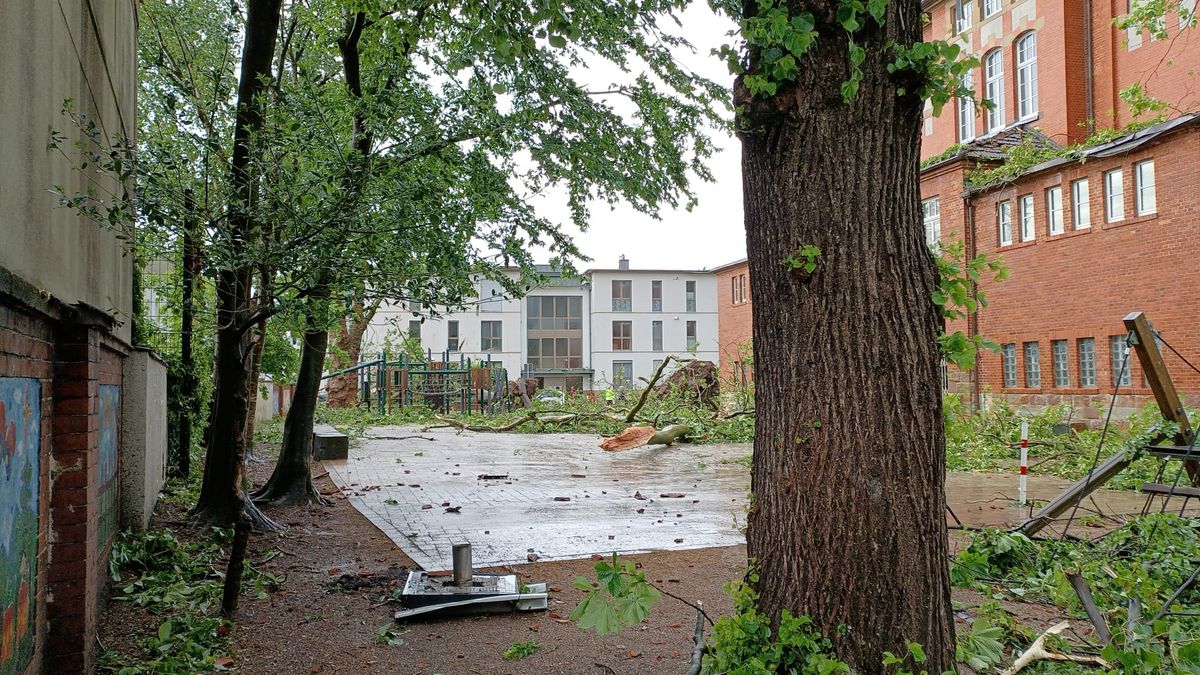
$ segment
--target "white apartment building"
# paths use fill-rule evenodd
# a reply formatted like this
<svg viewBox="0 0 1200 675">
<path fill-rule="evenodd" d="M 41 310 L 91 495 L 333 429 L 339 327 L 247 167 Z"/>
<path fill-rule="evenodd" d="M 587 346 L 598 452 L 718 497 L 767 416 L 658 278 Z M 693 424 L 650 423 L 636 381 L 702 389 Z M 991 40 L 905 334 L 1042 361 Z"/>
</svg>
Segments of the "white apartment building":
<svg viewBox="0 0 1200 675">
<path fill-rule="evenodd" d="M 477 300 L 462 310 L 423 320 L 406 305 L 385 305 L 377 313 L 364 339 L 364 359 L 384 343 L 389 329 L 419 336 L 422 346 L 440 360 L 447 351 L 450 359 L 467 358 L 502 362 L 511 380 L 523 376 L 537 378 L 542 387 L 567 391 L 637 386 L 640 378 L 647 378 L 668 355 L 687 356 L 718 362 L 716 277 L 707 270 L 633 270 L 623 256 L 617 268 L 584 271 L 582 279 L 563 277 L 547 267 L 539 270 L 551 279 L 548 284 L 530 290 L 523 299 L 506 298 L 497 283 L 480 279 Z"/>
</svg>

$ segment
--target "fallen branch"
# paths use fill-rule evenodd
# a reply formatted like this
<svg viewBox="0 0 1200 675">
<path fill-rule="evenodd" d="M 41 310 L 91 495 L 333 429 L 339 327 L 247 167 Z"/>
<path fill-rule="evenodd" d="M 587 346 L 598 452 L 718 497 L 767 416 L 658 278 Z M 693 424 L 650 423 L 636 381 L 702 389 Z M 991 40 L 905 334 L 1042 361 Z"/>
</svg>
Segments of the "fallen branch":
<svg viewBox="0 0 1200 675">
<path fill-rule="evenodd" d="M 615 436 L 603 439 L 599 445 L 602 449 L 612 452 L 626 450 L 641 447 L 647 445 L 672 445 L 679 439 L 691 432 L 691 428 L 685 425 L 669 425 L 660 431 L 649 427 L 632 426 Z"/>
<path fill-rule="evenodd" d="M 685 360 L 681 360 L 673 355 L 667 355 L 652 375 L 650 379 L 646 381 L 646 386 L 642 390 L 638 400 L 632 408 L 627 413 L 623 421 L 627 424 L 632 424 L 636 419 L 637 415 L 645 405 L 650 394 L 661 377 L 664 370 L 671 361 L 675 361 L 681 364 L 692 359 Z"/>
<path fill-rule="evenodd" d="M 1050 628 L 1036 639 L 1032 645 L 1015 660 L 1011 667 L 1002 672 L 1001 675 L 1014 675 L 1031 663 L 1040 660 L 1047 660 L 1065 661 L 1108 668 L 1108 663 L 1098 656 L 1082 656 L 1049 652 L 1044 647 L 1044 643 L 1048 636 L 1060 634 L 1070 626 L 1069 622 L 1063 621 Z"/>
<path fill-rule="evenodd" d="M 689 669 L 686 675 L 699 675 L 702 667 L 703 641 L 704 615 L 702 608 L 702 602 L 698 602 L 696 621 L 694 636 L 694 649 Z"/>
</svg>

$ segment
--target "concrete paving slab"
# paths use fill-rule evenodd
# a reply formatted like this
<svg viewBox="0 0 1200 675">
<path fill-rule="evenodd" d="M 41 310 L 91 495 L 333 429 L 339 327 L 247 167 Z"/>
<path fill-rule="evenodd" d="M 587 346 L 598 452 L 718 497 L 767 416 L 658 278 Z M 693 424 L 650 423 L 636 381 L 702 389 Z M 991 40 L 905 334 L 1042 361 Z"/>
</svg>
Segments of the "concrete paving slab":
<svg viewBox="0 0 1200 675">
<path fill-rule="evenodd" d="M 749 454 L 749 445 L 657 446 L 612 453 L 597 448 L 600 436 L 577 434 L 456 433 L 452 430 L 421 431 L 412 427 L 374 427 L 350 450 L 349 459 L 323 461 L 333 481 L 356 507 L 426 571 L 450 568 L 452 543 L 471 542 L 476 566 L 523 563 L 532 555 L 541 560 L 584 558 L 596 553 L 676 550 L 742 544 L 750 473 L 734 461 Z"/>
</svg>

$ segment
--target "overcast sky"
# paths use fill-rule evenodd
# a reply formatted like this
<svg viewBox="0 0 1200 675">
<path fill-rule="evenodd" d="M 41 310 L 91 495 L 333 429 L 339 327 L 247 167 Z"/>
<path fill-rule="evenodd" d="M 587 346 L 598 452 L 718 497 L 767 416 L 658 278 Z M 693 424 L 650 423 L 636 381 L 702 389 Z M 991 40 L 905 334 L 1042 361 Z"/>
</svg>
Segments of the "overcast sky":
<svg viewBox="0 0 1200 675">
<path fill-rule="evenodd" d="M 593 260 L 580 267 L 615 268 L 620 255 L 627 255 L 634 269 L 663 268 L 691 269 L 712 268 L 745 256 L 740 167 L 740 145 L 736 138 L 717 130 L 712 138 L 718 150 L 709 161 L 716 182 L 693 184 L 700 203 L 690 212 L 683 208 L 663 211 L 661 221 L 620 205 L 614 210 L 603 204 L 593 205 L 591 225 L 585 234 L 570 228 L 581 251 Z M 692 3 L 681 17 L 683 35 L 697 48 L 694 55 L 680 55 L 680 59 L 698 74 L 727 85 L 733 81 L 724 62 L 710 54 L 711 49 L 731 41 L 726 34 L 734 25 L 730 19 L 715 16 L 706 3 Z M 568 212 L 560 200 L 537 205 L 544 215 L 560 222 L 569 222 Z"/>
</svg>

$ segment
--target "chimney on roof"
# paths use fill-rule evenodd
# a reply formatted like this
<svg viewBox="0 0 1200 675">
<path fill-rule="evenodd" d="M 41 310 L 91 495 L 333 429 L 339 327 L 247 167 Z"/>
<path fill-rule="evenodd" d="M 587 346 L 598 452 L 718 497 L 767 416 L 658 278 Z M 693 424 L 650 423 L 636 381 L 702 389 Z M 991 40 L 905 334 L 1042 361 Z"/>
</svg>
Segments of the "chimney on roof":
<svg viewBox="0 0 1200 675">
<path fill-rule="evenodd" d="M 623 253 L 619 258 L 618 267 L 621 270 L 629 270 L 629 261 Z"/>
</svg>

